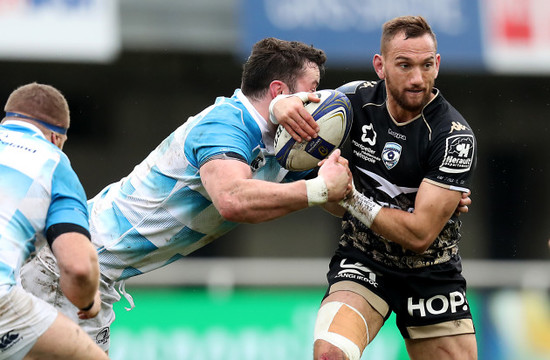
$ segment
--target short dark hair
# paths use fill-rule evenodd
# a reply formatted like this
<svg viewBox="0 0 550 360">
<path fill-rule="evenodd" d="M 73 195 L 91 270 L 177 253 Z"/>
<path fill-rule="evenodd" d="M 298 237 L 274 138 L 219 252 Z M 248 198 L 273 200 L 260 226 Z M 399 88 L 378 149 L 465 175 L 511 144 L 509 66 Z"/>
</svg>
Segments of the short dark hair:
<svg viewBox="0 0 550 360">
<path fill-rule="evenodd" d="M 62 93 L 52 86 L 34 82 L 19 87 L 11 93 L 4 107 L 4 111 L 9 112 L 19 112 L 57 126 L 68 128 L 70 123 L 70 115 L 68 103 Z"/>
<path fill-rule="evenodd" d="M 431 36 L 434 42 L 435 47 L 437 50 L 437 42 L 435 33 L 432 30 L 425 18 L 421 16 L 401 16 L 390 20 L 383 24 L 382 30 L 381 45 L 380 51 L 383 56 L 385 52 L 387 44 L 399 33 L 404 32 L 406 38 L 416 38 L 427 34 Z"/>
<path fill-rule="evenodd" d="M 296 41 L 287 41 L 270 37 L 259 41 L 253 46 L 251 54 L 243 66 L 241 82 L 241 90 L 247 96 L 254 98 L 260 98 L 267 92 L 270 83 L 274 80 L 279 80 L 283 82 L 293 91 L 293 87 L 296 80 L 303 72 L 304 66 L 308 63 L 313 63 L 317 65 L 322 75 L 324 72 L 324 65 L 326 61 L 326 56 L 323 50 L 317 49 L 310 45 Z"/>
</svg>

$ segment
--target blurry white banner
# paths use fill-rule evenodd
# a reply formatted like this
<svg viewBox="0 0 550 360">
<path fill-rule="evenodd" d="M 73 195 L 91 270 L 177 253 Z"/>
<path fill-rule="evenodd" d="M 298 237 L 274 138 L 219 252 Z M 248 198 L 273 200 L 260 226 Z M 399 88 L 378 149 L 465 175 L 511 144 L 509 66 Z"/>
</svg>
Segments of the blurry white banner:
<svg viewBox="0 0 550 360">
<path fill-rule="evenodd" d="M 0 0 L 0 55 L 0 59 L 48 61 L 99 62 L 107 62 L 115 58 L 119 51 L 121 45 L 118 10 L 118 0 Z"/>
</svg>

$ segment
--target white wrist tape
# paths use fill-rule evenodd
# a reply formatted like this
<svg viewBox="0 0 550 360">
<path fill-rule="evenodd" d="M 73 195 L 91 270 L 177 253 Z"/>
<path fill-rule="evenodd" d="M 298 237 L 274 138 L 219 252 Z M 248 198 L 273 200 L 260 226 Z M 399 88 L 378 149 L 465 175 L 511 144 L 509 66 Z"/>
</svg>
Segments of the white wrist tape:
<svg viewBox="0 0 550 360">
<path fill-rule="evenodd" d="M 321 176 L 317 176 L 315 179 L 306 180 L 306 185 L 308 204 L 310 207 L 312 206 L 325 204 L 328 200 L 328 190 L 326 184 L 324 180 Z"/>
<path fill-rule="evenodd" d="M 281 94 L 275 97 L 271 102 L 269 106 L 269 118 L 270 120 L 273 124 L 278 125 L 279 123 L 277 119 L 275 117 L 273 113 L 273 106 L 280 100 L 284 98 L 287 98 L 291 96 L 296 96 L 304 103 L 308 101 L 308 92 L 300 92 L 298 93 L 285 95 Z"/>
<path fill-rule="evenodd" d="M 375 218 L 382 207 L 374 201 L 354 189 L 351 196 L 339 202 L 339 204 L 347 210 L 351 214 L 363 223 L 370 228 Z"/>
</svg>

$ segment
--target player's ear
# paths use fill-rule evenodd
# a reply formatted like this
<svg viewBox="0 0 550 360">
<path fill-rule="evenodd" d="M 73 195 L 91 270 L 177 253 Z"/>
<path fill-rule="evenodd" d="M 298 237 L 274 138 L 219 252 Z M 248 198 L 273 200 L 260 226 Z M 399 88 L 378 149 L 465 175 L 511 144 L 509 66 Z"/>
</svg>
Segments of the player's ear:
<svg viewBox="0 0 550 360">
<path fill-rule="evenodd" d="M 283 94 L 285 91 L 285 89 L 289 89 L 288 88 L 285 83 L 279 80 L 274 80 L 270 83 L 269 88 L 269 90 L 272 98 L 274 98 L 279 95 Z"/>
<path fill-rule="evenodd" d="M 62 150 L 65 140 L 64 136 L 61 135 L 54 132 L 50 132 L 50 142 Z"/>
<path fill-rule="evenodd" d="M 384 79 L 385 78 L 384 71 L 383 57 L 379 54 L 375 54 L 373 58 L 373 67 L 375 71 L 380 79 Z"/>
<path fill-rule="evenodd" d="M 436 70 L 435 78 L 437 78 L 439 70 L 441 59 L 441 58 L 440 54 L 436 54 L 435 61 L 435 72 Z"/>
</svg>

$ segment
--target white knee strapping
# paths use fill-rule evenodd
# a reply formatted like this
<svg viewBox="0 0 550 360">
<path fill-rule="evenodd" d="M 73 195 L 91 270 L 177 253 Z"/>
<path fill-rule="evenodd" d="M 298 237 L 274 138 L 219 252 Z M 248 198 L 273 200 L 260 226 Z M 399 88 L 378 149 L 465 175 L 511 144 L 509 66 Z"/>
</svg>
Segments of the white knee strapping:
<svg viewBox="0 0 550 360">
<path fill-rule="evenodd" d="M 325 304 L 319 309 L 314 331 L 314 340 L 323 340 L 328 342 L 342 350 L 349 360 L 360 360 L 361 355 L 369 341 L 368 324 L 360 312 L 354 308 L 342 302 L 333 301 Z"/>
</svg>

